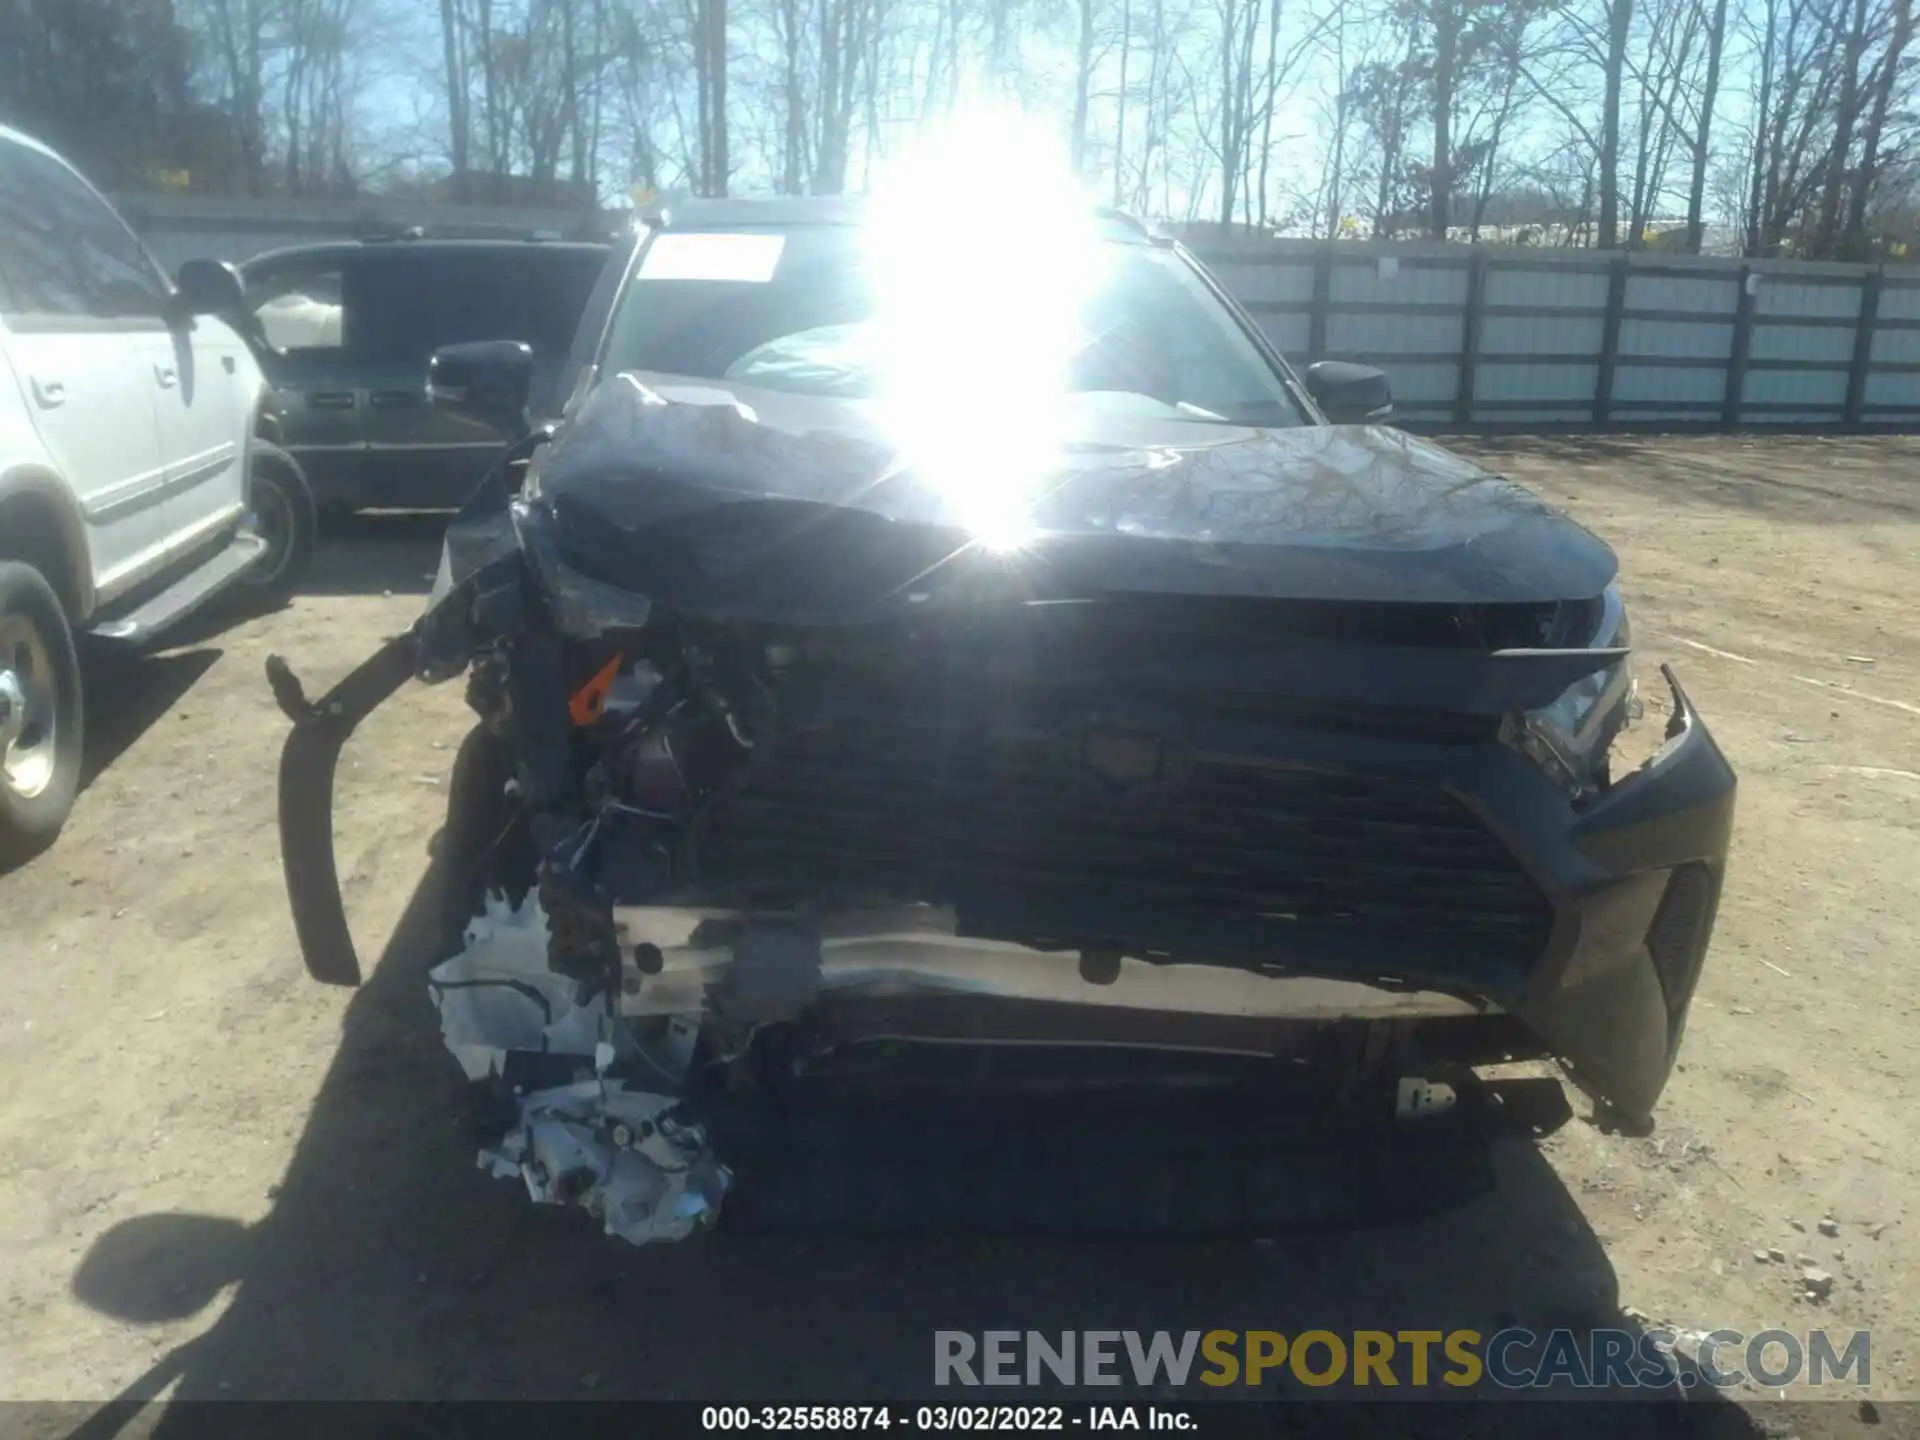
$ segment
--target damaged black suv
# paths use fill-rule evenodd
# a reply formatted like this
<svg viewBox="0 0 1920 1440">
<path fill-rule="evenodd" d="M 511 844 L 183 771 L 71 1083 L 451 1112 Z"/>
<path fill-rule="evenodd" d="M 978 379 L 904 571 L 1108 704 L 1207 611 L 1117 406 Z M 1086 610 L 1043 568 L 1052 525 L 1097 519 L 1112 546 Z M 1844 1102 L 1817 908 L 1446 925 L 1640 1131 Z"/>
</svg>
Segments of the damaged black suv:
<svg viewBox="0 0 1920 1440">
<path fill-rule="evenodd" d="M 1377 421 L 1391 404 L 1379 372 L 1325 363 L 1297 375 L 1191 255 L 1126 219 L 1092 217 L 1080 259 L 993 316 L 965 284 L 905 305 L 901 266 L 877 261 L 862 210 L 844 202 L 732 202 L 655 215 L 613 262 L 576 343 L 569 403 L 555 428 L 524 434 L 528 352 L 512 339 L 440 351 L 429 378 L 435 401 L 522 435 L 452 526 L 428 613 L 316 703 L 277 659 L 269 673 L 294 726 L 280 774 L 285 868 L 307 967 L 323 982 L 359 982 L 330 852 L 332 771 L 347 735 L 406 680 L 465 677 L 479 723 L 460 754 L 439 862 L 449 901 L 444 951 L 429 980 L 446 1040 L 477 1088 L 483 1161 L 542 1200 L 582 1204 L 628 1240 L 675 1239 L 721 1216 L 776 1227 L 827 1211 L 854 1225 L 1013 1216 L 1043 1228 L 1179 1226 L 1237 1209 L 1258 1223 L 1404 1193 L 1377 1170 L 1310 1170 L 1293 1142 L 1413 1132 L 1479 1094 L 1474 1067 L 1551 1058 L 1623 1124 L 1646 1124 L 1672 1066 L 1719 902 L 1735 777 L 1672 674 L 1666 735 L 1630 773 L 1614 758 L 1639 709 L 1615 557 L 1602 542 L 1522 489 Z"/>
</svg>

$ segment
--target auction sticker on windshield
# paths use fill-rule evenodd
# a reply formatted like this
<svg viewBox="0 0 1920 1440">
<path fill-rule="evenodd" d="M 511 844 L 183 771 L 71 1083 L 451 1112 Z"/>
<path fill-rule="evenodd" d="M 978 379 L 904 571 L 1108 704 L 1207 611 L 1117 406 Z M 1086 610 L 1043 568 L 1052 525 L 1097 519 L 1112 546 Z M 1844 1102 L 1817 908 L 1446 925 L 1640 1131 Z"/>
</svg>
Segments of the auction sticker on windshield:
<svg viewBox="0 0 1920 1440">
<path fill-rule="evenodd" d="M 638 273 L 642 280 L 680 280 L 764 283 L 772 281 L 785 245 L 785 235 L 758 233 L 659 233 L 647 248 Z"/>
</svg>

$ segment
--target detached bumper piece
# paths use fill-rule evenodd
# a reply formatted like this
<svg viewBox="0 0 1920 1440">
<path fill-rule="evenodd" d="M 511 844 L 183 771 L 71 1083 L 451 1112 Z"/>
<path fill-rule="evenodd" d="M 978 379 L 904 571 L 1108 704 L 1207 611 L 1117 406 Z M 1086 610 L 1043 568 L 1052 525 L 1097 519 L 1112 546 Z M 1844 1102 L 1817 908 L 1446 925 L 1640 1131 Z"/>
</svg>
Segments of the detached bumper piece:
<svg viewBox="0 0 1920 1440">
<path fill-rule="evenodd" d="M 361 971 L 346 916 L 335 864 L 332 834 L 333 783 L 342 749 L 360 723 L 414 676 L 417 646 L 413 634 L 393 638 L 317 702 L 309 702 L 298 679 L 280 656 L 269 657 L 266 670 L 278 705 L 295 724 L 283 748 L 279 776 L 279 815 L 283 869 L 303 959 L 312 977 L 322 983 L 353 987 L 361 983 Z"/>
</svg>

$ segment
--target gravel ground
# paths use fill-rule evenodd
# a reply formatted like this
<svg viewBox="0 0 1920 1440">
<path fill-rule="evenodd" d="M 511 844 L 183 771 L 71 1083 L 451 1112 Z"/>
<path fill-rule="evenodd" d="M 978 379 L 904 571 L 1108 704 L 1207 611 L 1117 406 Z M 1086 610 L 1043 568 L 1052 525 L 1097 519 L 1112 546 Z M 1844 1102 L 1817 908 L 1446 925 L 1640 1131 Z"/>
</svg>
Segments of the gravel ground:
<svg viewBox="0 0 1920 1440">
<path fill-rule="evenodd" d="M 374 518 L 325 546 L 313 587 L 291 607 L 142 660 L 96 659 L 89 782 L 62 842 L 0 883 L 0 968 L 10 988 L 0 1036 L 0 1397 L 83 1402 L 152 1397 L 748 1396 L 828 1399 L 927 1392 L 932 1328 L 1332 1328 L 1642 1321 L 1692 1329 L 1873 1329 L 1872 1395 L 1882 1402 L 1920 1392 L 1914 954 L 1920 923 L 1920 644 L 1913 622 L 1920 557 L 1920 444 L 1896 439 L 1576 439 L 1464 444 L 1568 507 L 1621 552 L 1649 697 L 1661 698 L 1652 661 L 1671 661 L 1741 775 L 1735 851 L 1717 933 L 1683 1055 L 1651 1137 L 1626 1139 L 1577 1120 L 1540 1145 L 1503 1144 L 1494 1193 L 1462 1210 L 1397 1229 L 1242 1246 L 715 1241 L 634 1252 L 572 1214 L 532 1213 L 514 1187 L 480 1177 L 454 1122 L 456 1083 L 419 980 L 420 886 L 465 715 L 457 686 L 410 691 L 367 724 L 342 769 L 338 854 L 371 982 L 352 995 L 311 984 L 299 966 L 278 873 L 273 767 L 285 729 L 261 676 L 275 650 L 320 689 L 418 612 L 436 555 L 431 524 Z M 1811 1426 L 1851 1434 L 1867 1422 L 1852 1391 Z M 1801 1255 L 1836 1278 L 1824 1303 L 1803 1295 Z"/>
</svg>

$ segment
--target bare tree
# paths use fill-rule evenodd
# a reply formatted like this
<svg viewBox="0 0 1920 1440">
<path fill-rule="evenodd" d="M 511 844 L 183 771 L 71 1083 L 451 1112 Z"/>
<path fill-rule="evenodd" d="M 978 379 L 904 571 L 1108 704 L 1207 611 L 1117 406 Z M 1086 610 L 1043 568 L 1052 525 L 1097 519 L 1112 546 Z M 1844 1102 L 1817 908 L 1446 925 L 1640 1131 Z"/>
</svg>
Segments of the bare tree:
<svg viewBox="0 0 1920 1440">
<path fill-rule="evenodd" d="M 1908 66 L 1907 54 L 1914 32 L 1912 0 L 1894 0 L 1890 29 L 1886 45 L 1870 85 L 1871 101 L 1862 131 L 1861 154 L 1856 181 L 1852 189 L 1845 231 L 1857 251 L 1865 248 L 1868 215 L 1877 187 L 1884 176 L 1889 158 L 1883 151 L 1895 100 Z"/>
<path fill-rule="evenodd" d="M 1651 0 L 1640 9 L 1639 59 L 1628 62 L 1635 87 L 1636 134 L 1626 242 L 1629 247 L 1641 245 L 1666 184 L 1670 161 L 1684 127 L 1678 113 L 1679 101 L 1689 82 L 1703 18 L 1696 0 Z"/>
<path fill-rule="evenodd" d="M 861 93 L 861 71 L 868 40 L 865 28 L 874 0 L 818 0 L 820 57 L 817 105 L 816 165 L 812 189 L 815 194 L 837 194 L 845 191 L 857 101 Z"/>
<path fill-rule="evenodd" d="M 1818 194 L 1834 112 L 1835 67 L 1827 64 L 1832 37 L 1828 23 L 1814 8 L 1813 0 L 1762 0 L 1759 92 L 1753 124 L 1753 160 L 1746 220 L 1747 254 L 1768 255 L 1786 242 L 1790 232 L 1806 232 L 1808 210 Z"/>
<path fill-rule="evenodd" d="M 1612 249 L 1618 242 L 1619 188 L 1619 156 L 1622 94 L 1626 62 L 1626 48 L 1632 20 L 1633 0 L 1606 0 L 1607 36 L 1604 72 L 1604 94 L 1600 141 L 1598 246 Z"/>
<path fill-rule="evenodd" d="M 1330 32 L 1331 58 L 1336 84 L 1331 96 L 1323 98 L 1321 112 L 1329 134 L 1327 153 L 1323 166 L 1315 211 L 1319 219 L 1319 233 L 1329 240 L 1339 235 L 1345 212 L 1349 134 L 1352 118 L 1352 96 L 1345 82 L 1347 71 L 1347 36 L 1346 9 L 1339 6 Z"/>
<path fill-rule="evenodd" d="M 692 0 L 699 145 L 698 181 L 704 194 L 724 197 L 728 192 L 731 169 L 729 153 L 727 88 L 728 74 L 728 0 Z"/>
<path fill-rule="evenodd" d="M 269 146 L 266 107 L 266 81 L 270 23 L 273 17 L 265 0 L 201 0 L 190 13 L 203 27 L 218 75 L 217 86 L 227 114 L 239 187 L 248 195 L 259 195 L 264 187 Z"/>
<path fill-rule="evenodd" d="M 456 200 L 466 202 L 471 200 L 470 150 L 471 137 L 466 64 L 456 0 L 438 0 L 443 44 L 448 111 L 449 150 L 452 167 L 453 192 Z"/>
<path fill-rule="evenodd" d="M 1397 230 L 1409 185 L 1406 158 L 1426 71 L 1418 52 L 1418 36 L 1409 24 L 1401 32 L 1402 53 L 1398 59 L 1371 61 L 1356 68 L 1346 87 L 1349 103 L 1358 122 L 1371 141 L 1373 193 L 1371 209 L 1372 234 L 1375 239 L 1388 238 Z"/>
<path fill-rule="evenodd" d="M 1702 247 L 1704 228 L 1703 211 L 1715 108 L 1718 98 L 1727 24 L 1728 0 L 1714 0 L 1714 7 L 1707 27 L 1705 73 L 1697 105 L 1696 119 L 1691 138 L 1692 165 L 1688 191 L 1686 247 L 1689 253 L 1699 253 Z"/>
<path fill-rule="evenodd" d="M 1430 175 L 1429 232 L 1435 239 L 1446 239 L 1450 218 L 1454 158 L 1452 136 L 1452 122 L 1466 21 L 1465 0 L 1427 0 L 1419 12 L 1429 27 L 1431 43 L 1430 113 L 1432 152 Z"/>
</svg>

